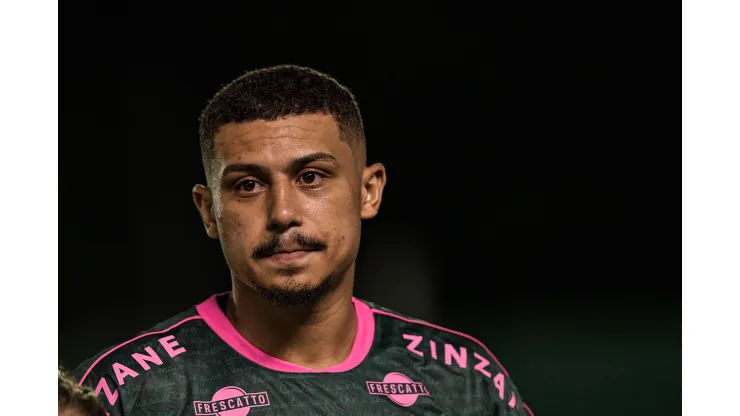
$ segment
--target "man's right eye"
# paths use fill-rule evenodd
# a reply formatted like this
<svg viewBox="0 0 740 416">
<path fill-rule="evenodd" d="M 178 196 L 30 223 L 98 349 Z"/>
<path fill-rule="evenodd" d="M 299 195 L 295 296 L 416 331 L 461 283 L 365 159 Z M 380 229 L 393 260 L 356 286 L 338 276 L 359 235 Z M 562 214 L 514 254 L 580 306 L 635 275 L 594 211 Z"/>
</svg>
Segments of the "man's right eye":
<svg viewBox="0 0 740 416">
<path fill-rule="evenodd" d="M 238 183 L 237 184 L 235 188 L 239 191 L 249 192 L 253 192 L 257 190 L 259 190 L 261 185 L 256 181 L 252 180 L 245 180 Z"/>
</svg>

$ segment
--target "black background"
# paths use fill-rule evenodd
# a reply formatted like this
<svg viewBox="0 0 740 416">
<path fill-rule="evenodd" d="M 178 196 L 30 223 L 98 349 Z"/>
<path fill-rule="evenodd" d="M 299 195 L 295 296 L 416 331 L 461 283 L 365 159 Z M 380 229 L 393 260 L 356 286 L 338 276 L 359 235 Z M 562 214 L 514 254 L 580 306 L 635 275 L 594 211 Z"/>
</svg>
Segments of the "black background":
<svg viewBox="0 0 740 416">
<path fill-rule="evenodd" d="M 365 120 L 369 161 L 385 163 L 389 179 L 379 217 L 364 225 L 356 288 L 357 296 L 471 334 L 485 342 L 509 370 L 526 401 L 537 415 L 675 415 L 680 413 L 680 279 L 665 257 L 678 224 L 667 200 L 679 192 L 677 180 L 667 174 L 677 140 L 667 130 L 671 80 L 665 67 L 679 49 L 670 42 L 661 16 L 638 8 L 551 4 L 494 12 L 448 5 L 400 12 L 397 5 L 315 5 L 282 3 L 278 6 L 195 4 L 156 9 L 142 5 L 87 5 L 81 3 L 60 8 L 60 268 L 59 353 L 61 363 L 69 368 L 107 346 L 122 340 L 230 286 L 219 245 L 206 237 L 191 198 L 191 185 L 204 182 L 198 144 L 198 114 L 213 93 L 248 69 L 283 63 L 307 65 L 330 74 L 355 92 Z"/>
</svg>

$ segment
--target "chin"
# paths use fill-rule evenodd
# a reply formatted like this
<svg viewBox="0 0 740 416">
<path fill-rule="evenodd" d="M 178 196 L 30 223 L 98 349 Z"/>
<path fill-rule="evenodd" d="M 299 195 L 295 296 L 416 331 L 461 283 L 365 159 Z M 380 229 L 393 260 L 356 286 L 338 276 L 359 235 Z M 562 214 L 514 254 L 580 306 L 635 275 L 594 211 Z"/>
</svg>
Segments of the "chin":
<svg viewBox="0 0 740 416">
<path fill-rule="evenodd" d="M 320 277 L 300 271 L 283 269 L 270 280 L 272 282 L 254 281 L 250 285 L 255 292 L 264 298 L 271 301 L 279 306 L 296 306 L 312 304 L 318 301 L 327 294 L 334 290 L 339 283 L 339 279 L 329 276 Z"/>
</svg>

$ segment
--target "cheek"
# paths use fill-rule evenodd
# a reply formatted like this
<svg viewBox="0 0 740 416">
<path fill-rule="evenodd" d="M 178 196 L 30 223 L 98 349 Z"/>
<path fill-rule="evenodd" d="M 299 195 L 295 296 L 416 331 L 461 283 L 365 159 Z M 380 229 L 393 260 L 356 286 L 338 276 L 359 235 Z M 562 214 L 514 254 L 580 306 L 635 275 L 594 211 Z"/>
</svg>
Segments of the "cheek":
<svg viewBox="0 0 740 416">
<path fill-rule="evenodd" d="M 333 249 L 330 256 L 334 259 L 333 260 L 342 264 L 347 265 L 355 259 L 359 250 L 360 242 L 360 228 L 353 221 L 345 221 L 344 224 L 335 224 L 335 233 L 333 237 Z M 346 217 L 343 219 L 347 220 L 351 219 L 351 217 Z"/>
<path fill-rule="evenodd" d="M 339 201 L 334 201 L 321 212 L 321 216 L 325 222 L 326 229 L 331 230 L 333 239 L 336 245 L 340 247 L 350 248 L 355 245 L 359 237 L 360 219 L 359 207 L 349 198 Z"/>
<path fill-rule="evenodd" d="M 220 226 L 220 232 L 227 237 L 240 238 L 246 238 L 253 234 L 251 231 L 255 226 L 255 222 L 253 218 L 243 212 L 239 207 L 226 205 L 219 213 L 218 221 Z"/>
</svg>

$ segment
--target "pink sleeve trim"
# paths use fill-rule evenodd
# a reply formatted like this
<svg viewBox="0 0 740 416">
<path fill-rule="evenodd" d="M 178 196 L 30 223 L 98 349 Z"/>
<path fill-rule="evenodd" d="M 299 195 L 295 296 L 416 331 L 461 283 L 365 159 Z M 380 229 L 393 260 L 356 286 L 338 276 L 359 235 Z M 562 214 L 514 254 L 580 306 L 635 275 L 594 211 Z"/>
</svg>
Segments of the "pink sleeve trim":
<svg viewBox="0 0 740 416">
<path fill-rule="evenodd" d="M 485 350 L 489 354 L 508 378 L 509 375 L 506 369 L 501 364 L 494 354 L 480 341 L 473 337 L 467 334 L 446 328 L 437 325 L 422 321 L 410 319 L 391 313 L 376 309 L 372 309 L 374 313 L 388 316 L 407 322 L 427 326 L 439 330 L 457 335 L 473 341 Z"/>
<path fill-rule="evenodd" d="M 463 337 L 474 342 L 484 349 L 493 359 L 506 376 L 510 377 L 507 371 L 496 357 L 487 346 L 477 339 L 467 334 L 422 321 L 410 319 L 388 312 L 376 309 L 372 309 L 373 313 L 377 314 L 384 315 L 410 323 L 418 324 L 426 326 Z M 525 402 L 523 406 L 529 414 L 530 416 L 534 416 L 533 412 Z"/>
<path fill-rule="evenodd" d="M 96 365 L 104 358 L 113 352 L 120 348 L 146 336 L 160 334 L 165 333 L 181 325 L 186 322 L 197 319 L 203 319 L 199 316 L 193 316 L 184 319 L 166 329 L 160 331 L 156 331 L 145 333 L 127 341 L 118 345 L 111 349 L 94 361 L 83 376 L 79 381 L 79 384 L 81 387 L 84 381 Z"/>
</svg>

